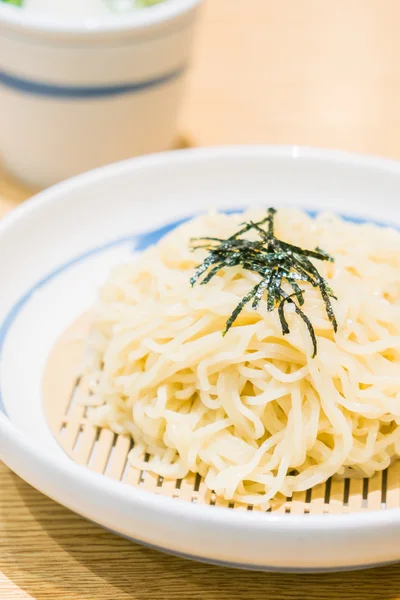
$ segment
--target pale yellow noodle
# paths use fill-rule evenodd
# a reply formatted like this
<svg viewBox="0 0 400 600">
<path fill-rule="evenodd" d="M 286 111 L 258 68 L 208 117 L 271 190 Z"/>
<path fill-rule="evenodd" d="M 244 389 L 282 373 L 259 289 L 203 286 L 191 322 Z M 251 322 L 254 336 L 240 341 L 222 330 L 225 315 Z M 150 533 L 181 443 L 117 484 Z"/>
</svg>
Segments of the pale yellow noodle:
<svg viewBox="0 0 400 600">
<path fill-rule="evenodd" d="M 224 238 L 236 232 L 241 221 L 263 217 L 264 211 L 250 211 L 245 215 L 208 214 L 184 225 L 133 261 L 114 270 L 100 292 L 87 349 L 85 368 L 91 386 L 92 419 L 100 425 L 133 436 L 135 444 L 129 458 L 137 468 L 150 469 L 164 477 L 183 478 L 191 471 L 201 473 L 208 487 L 229 501 L 238 501 L 267 508 L 274 496 L 306 490 L 332 476 L 370 476 L 377 470 L 385 469 L 400 450 L 400 234 L 393 230 L 349 223 L 327 214 L 314 219 L 299 211 L 284 209 L 276 215 L 276 233 L 281 239 L 309 249 L 319 246 L 334 257 L 334 263 L 315 263 L 339 299 L 332 304 L 340 327 L 334 335 L 319 290 L 304 282 L 305 300 L 304 310 L 314 325 L 318 344 L 318 355 L 312 359 L 312 344 L 306 326 L 289 305 L 285 310 L 291 333 L 283 337 L 277 311 L 268 312 L 264 301 L 256 312 L 248 304 L 226 336 L 221 336 L 228 316 L 260 277 L 238 267 L 224 270 L 206 285 L 189 286 L 195 267 L 205 258 L 205 251 L 190 252 L 190 238 L 209 235 Z M 151 455 L 149 462 L 144 461 L 145 452 Z"/>
</svg>

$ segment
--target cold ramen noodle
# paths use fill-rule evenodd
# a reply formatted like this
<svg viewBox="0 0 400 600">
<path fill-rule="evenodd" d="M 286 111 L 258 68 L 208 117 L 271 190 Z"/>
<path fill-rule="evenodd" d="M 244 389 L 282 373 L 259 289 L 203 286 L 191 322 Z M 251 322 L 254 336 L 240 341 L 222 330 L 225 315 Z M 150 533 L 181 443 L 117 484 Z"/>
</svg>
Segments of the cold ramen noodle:
<svg viewBox="0 0 400 600">
<path fill-rule="evenodd" d="M 207 487 L 223 498 L 265 508 L 277 497 L 309 489 L 333 476 L 367 477 L 388 467 L 400 452 L 400 234 L 394 230 L 350 223 L 326 214 L 314 219 L 299 211 L 269 209 L 235 215 L 213 214 L 195 219 L 172 232 L 130 264 L 115 269 L 100 292 L 87 345 L 85 369 L 90 381 L 91 419 L 99 425 L 132 436 L 135 444 L 128 458 L 135 467 L 150 470 L 166 478 L 184 478 L 190 471 L 202 475 Z"/>
</svg>

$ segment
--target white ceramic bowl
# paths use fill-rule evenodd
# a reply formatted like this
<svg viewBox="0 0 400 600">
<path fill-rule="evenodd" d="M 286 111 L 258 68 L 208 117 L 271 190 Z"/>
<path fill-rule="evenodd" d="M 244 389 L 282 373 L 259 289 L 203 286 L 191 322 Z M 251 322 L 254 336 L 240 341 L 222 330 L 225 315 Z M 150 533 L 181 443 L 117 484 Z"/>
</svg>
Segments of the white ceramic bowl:
<svg viewBox="0 0 400 600">
<path fill-rule="evenodd" d="M 174 152 L 141 158 L 106 167 L 70 180 L 42 193 L 16 210 L 0 223 L 0 279 L 2 283 L 0 298 L 0 458 L 19 475 L 42 492 L 87 518 L 124 536 L 167 551 L 202 560 L 254 569 L 307 571 L 363 567 L 400 560 L 400 509 L 337 515 L 301 515 L 248 512 L 194 504 L 167 498 L 119 483 L 75 464 L 62 452 L 49 430 L 42 409 L 41 378 L 48 351 L 62 330 L 90 305 L 95 296 L 96 288 L 106 277 L 110 266 L 129 256 L 133 245 L 144 239 L 140 234 L 181 218 L 209 208 L 233 209 L 251 204 L 280 206 L 286 204 L 314 209 L 332 209 L 343 214 L 360 216 L 400 226 L 400 163 L 333 152 L 295 148 L 242 147 Z"/>
<path fill-rule="evenodd" d="M 190 56 L 194 25 L 200 0 L 168 0 L 156 6 L 120 16 L 115 15 L 76 21 L 44 17 L 0 2 L 0 161 L 19 178 L 35 186 L 44 187 L 68 177 L 92 168 L 140 154 L 170 149 L 176 136 L 176 121 Z"/>
</svg>

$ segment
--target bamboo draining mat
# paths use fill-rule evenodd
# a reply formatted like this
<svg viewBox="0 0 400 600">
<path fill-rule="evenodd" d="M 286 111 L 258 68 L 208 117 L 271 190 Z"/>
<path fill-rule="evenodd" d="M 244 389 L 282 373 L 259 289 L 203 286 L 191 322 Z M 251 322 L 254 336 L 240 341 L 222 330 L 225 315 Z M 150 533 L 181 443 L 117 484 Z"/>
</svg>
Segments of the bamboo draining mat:
<svg viewBox="0 0 400 600">
<path fill-rule="evenodd" d="M 148 470 L 140 470 L 129 465 L 128 455 L 134 443 L 128 436 L 115 434 L 109 430 L 93 426 L 88 417 L 85 402 L 88 396 L 88 389 L 84 378 L 78 376 L 84 353 L 85 338 L 90 322 L 90 315 L 85 315 L 68 328 L 52 348 L 45 370 L 43 386 L 44 412 L 53 434 L 60 445 L 75 462 L 110 478 L 151 492 L 183 501 L 223 507 L 238 510 L 253 510 L 252 506 L 226 501 L 208 490 L 200 476 L 192 474 L 183 479 L 175 480 L 164 479 Z M 400 507 L 400 460 L 388 469 L 369 479 L 330 479 L 327 483 L 302 493 L 295 493 L 292 498 L 278 498 L 269 511 L 279 513 L 302 514 L 333 514 L 375 510 L 383 510 Z"/>
<path fill-rule="evenodd" d="M 312 145 L 385 155 L 394 158 L 400 158 L 400 38 L 398 34 L 400 7 L 398 0 L 338 0 L 331 2 L 324 0 L 206 0 L 188 92 L 181 119 L 181 129 L 198 145 L 261 142 Z M 303 576 L 249 573 L 201 565 L 157 553 L 116 537 L 87 522 L 44 496 L 19 479 L 0 463 L 0 600 L 271 600 L 400 600 L 400 565 L 363 572 Z M 27 197 L 31 193 L 0 175 L 0 216 Z"/>
</svg>

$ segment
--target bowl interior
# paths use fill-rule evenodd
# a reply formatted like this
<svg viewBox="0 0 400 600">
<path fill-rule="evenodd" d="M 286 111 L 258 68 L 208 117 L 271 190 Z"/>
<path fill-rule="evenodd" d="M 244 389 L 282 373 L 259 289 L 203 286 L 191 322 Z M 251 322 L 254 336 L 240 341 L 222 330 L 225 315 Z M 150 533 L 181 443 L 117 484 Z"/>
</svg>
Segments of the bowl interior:
<svg viewBox="0 0 400 600">
<path fill-rule="evenodd" d="M 84 438 L 85 414 L 70 402 L 75 382 L 74 370 L 65 366 L 76 364 L 74 351 L 70 352 L 71 361 L 58 358 L 49 369 L 49 359 L 61 343 L 63 352 L 80 345 L 84 325 L 70 329 L 80 316 L 88 310 L 112 265 L 132 259 L 132 255 L 155 241 L 181 219 L 212 209 L 232 210 L 250 206 L 296 206 L 312 210 L 331 210 L 344 215 L 400 226 L 400 169 L 395 163 L 364 160 L 344 155 L 285 149 L 248 148 L 178 152 L 130 161 L 93 172 L 62 184 L 41 194 L 37 200 L 23 206 L 0 225 L 0 250 L 7 259 L 0 264 L 2 291 L 0 299 L 0 377 L 1 381 L 0 418 L 7 419 L 44 452 L 52 452 L 60 462 L 70 461 L 67 455 L 99 472 L 157 492 L 195 502 L 215 503 L 215 499 L 204 490 L 200 480 L 192 478 L 179 487 L 142 472 L 134 473 L 125 468 L 129 443 L 105 432 L 90 431 Z M 284 502 L 276 509 L 282 512 L 344 512 L 400 506 L 400 470 L 397 464 L 369 481 L 331 482 L 310 494 L 299 495 L 291 502 Z M 43 377 L 47 366 L 51 384 L 43 406 Z M 100 458 L 93 457 L 95 447 Z"/>
</svg>

